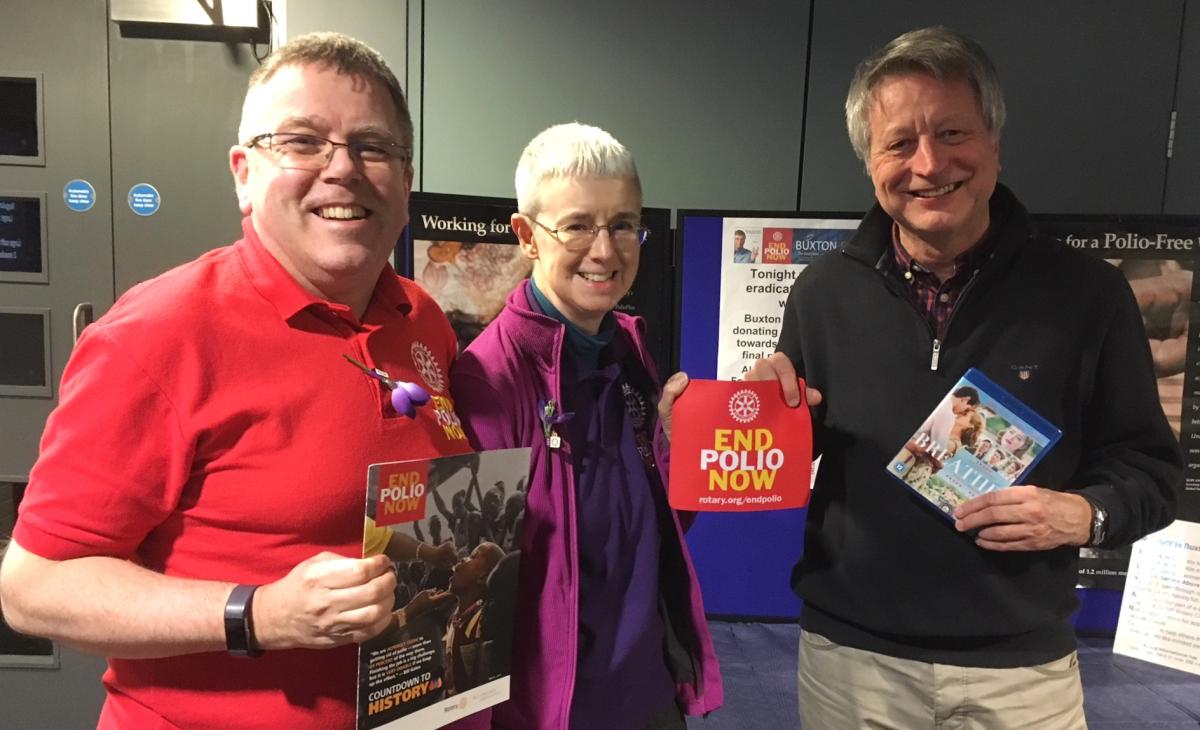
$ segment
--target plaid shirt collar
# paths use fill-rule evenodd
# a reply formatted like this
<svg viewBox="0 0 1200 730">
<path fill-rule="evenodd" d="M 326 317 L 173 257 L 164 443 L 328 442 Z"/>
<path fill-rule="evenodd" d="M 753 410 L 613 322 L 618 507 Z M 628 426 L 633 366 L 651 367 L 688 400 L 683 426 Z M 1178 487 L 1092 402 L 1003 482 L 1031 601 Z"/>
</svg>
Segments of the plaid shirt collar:
<svg viewBox="0 0 1200 730">
<path fill-rule="evenodd" d="M 892 223 L 892 259 L 897 271 L 910 286 L 914 302 L 937 336 L 941 337 L 944 333 L 945 326 L 961 292 L 970 278 L 971 273 L 980 267 L 992 249 L 994 241 L 990 228 L 979 242 L 955 258 L 953 273 L 943 282 L 933 272 L 920 265 L 901 243 L 898 224 Z"/>
<path fill-rule="evenodd" d="M 993 239 L 990 227 L 979 242 L 954 259 L 954 272 L 946 281 L 954 281 L 964 274 L 980 266 L 992 248 Z M 927 275 L 936 283 L 940 282 L 932 272 L 919 264 L 911 254 L 906 250 L 901 242 L 898 223 L 893 222 L 892 229 L 892 255 L 897 271 L 901 273 L 911 271 L 915 275 L 919 273 Z"/>
</svg>

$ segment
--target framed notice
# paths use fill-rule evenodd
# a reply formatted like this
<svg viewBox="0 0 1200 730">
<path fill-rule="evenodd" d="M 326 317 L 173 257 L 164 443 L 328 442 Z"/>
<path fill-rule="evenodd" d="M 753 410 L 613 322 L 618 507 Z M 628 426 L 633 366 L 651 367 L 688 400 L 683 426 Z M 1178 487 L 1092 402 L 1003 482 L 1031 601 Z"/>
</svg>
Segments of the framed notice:
<svg viewBox="0 0 1200 730">
<path fill-rule="evenodd" d="M 0 359 L 0 396 L 52 397 L 50 345 L 50 309 L 44 308 L 0 307 L 0 352 L 5 353 Z"/>
<path fill-rule="evenodd" d="M 43 192 L 24 192 L 0 190 L 0 282 L 35 283 L 48 283 L 47 193 Z"/>
<path fill-rule="evenodd" d="M 43 116 L 43 86 L 41 74 L 29 74 L 7 73 L 0 71 L 0 165 L 20 165 L 45 166 L 45 150 Z"/>
</svg>

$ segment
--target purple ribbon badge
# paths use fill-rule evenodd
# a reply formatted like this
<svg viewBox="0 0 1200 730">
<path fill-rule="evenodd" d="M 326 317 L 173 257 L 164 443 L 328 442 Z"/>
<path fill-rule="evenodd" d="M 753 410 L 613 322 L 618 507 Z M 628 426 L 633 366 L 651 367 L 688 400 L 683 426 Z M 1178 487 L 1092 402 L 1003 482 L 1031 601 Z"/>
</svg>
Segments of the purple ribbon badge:
<svg viewBox="0 0 1200 730">
<path fill-rule="evenodd" d="M 562 441 L 554 426 L 560 425 L 570 420 L 575 414 L 571 412 L 558 412 L 558 405 L 554 399 L 548 400 L 539 400 L 538 407 L 543 425 L 543 429 L 547 445 L 551 448 L 560 448 Z"/>
</svg>

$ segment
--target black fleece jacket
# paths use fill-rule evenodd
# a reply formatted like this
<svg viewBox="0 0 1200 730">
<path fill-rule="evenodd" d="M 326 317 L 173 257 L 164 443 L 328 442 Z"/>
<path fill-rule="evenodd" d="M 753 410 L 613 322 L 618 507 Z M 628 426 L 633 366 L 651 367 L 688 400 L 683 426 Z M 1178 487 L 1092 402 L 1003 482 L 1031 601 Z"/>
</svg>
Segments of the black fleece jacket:
<svg viewBox="0 0 1200 730">
<path fill-rule="evenodd" d="M 885 471 L 888 462 L 966 369 L 976 367 L 1062 430 L 1063 436 L 1025 481 L 1049 489 L 1079 491 L 1107 508 L 1110 525 L 1103 547 L 1125 545 L 1171 521 L 1176 493 L 1182 483 L 1182 453 L 1161 409 L 1146 335 L 1134 296 L 1122 274 L 1105 262 L 1036 234 L 1023 206 L 1001 185 L 991 198 L 992 250 L 972 276 L 938 342 L 895 269 L 889 252 L 893 221 L 876 205 L 843 249 L 814 261 L 796 280 L 788 298 L 778 348 L 825 398 L 814 414 L 814 449 L 823 456 L 807 517 L 804 553 L 793 574 L 793 588 L 805 602 L 801 625 L 844 645 L 911 659 L 972 666 L 1028 666 L 1059 658 L 1075 648 L 1069 617 L 1076 607 L 1077 546 L 1034 552 L 997 552 L 981 549 Z"/>
</svg>

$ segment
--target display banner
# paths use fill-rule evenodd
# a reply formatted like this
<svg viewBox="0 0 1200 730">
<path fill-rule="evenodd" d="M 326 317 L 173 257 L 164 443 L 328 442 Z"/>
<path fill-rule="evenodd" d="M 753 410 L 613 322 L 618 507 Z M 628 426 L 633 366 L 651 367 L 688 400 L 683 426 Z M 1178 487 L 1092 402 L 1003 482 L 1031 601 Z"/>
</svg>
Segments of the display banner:
<svg viewBox="0 0 1200 730">
<path fill-rule="evenodd" d="M 673 407 L 669 504 L 674 508 L 693 511 L 757 511 L 805 507 L 809 501 L 812 452 L 812 426 L 801 380 L 801 404 L 793 409 L 784 402 L 781 388 L 777 382 L 733 382 L 693 379 Z"/>
<path fill-rule="evenodd" d="M 1177 521 L 1165 529 L 1145 538 L 1134 545 L 1113 648 L 1115 653 L 1200 675 L 1200 523 Z"/>
<path fill-rule="evenodd" d="M 464 349 L 502 310 L 508 295 L 516 285 L 531 274 L 532 262 L 522 254 L 510 226 L 510 218 L 515 209 L 515 201 L 501 199 L 471 198 L 413 193 L 410 202 L 409 240 L 404 258 L 397 254 L 397 261 L 406 261 L 404 272 L 429 292 L 446 314 L 457 336 L 460 350 Z"/>
<path fill-rule="evenodd" d="M 793 281 L 803 268 L 818 256 L 837 250 L 852 236 L 859 224 L 859 218 L 776 218 L 729 217 L 722 220 L 720 308 L 717 359 L 717 378 L 721 380 L 740 380 L 755 361 L 774 352 L 778 339 L 785 303 Z"/>
<path fill-rule="evenodd" d="M 522 254 L 509 222 L 517 203 L 512 199 L 413 192 L 410 201 L 410 224 L 396 254 L 397 269 L 423 286 L 445 311 L 458 337 L 461 351 L 498 315 L 513 288 L 532 273 L 532 261 Z M 674 368 L 673 344 L 673 256 L 669 209 L 644 208 L 642 221 L 651 231 L 640 251 L 638 275 L 630 292 L 616 305 L 619 312 L 644 317 L 647 324 L 647 344 L 664 379 Z"/>
<path fill-rule="evenodd" d="M 1076 216 L 1034 215 L 1038 229 L 1077 249 L 1110 262 L 1126 276 L 1141 308 L 1158 380 L 1159 399 L 1173 431 L 1180 437 L 1185 457 L 1185 481 L 1178 498 L 1177 519 L 1200 523 L 1200 325 L 1200 293 L 1193 274 L 1200 249 L 1200 218 L 1176 216 Z M 1119 590 L 1125 585 L 1131 547 L 1115 550 L 1081 549 L 1079 586 Z"/>
</svg>

